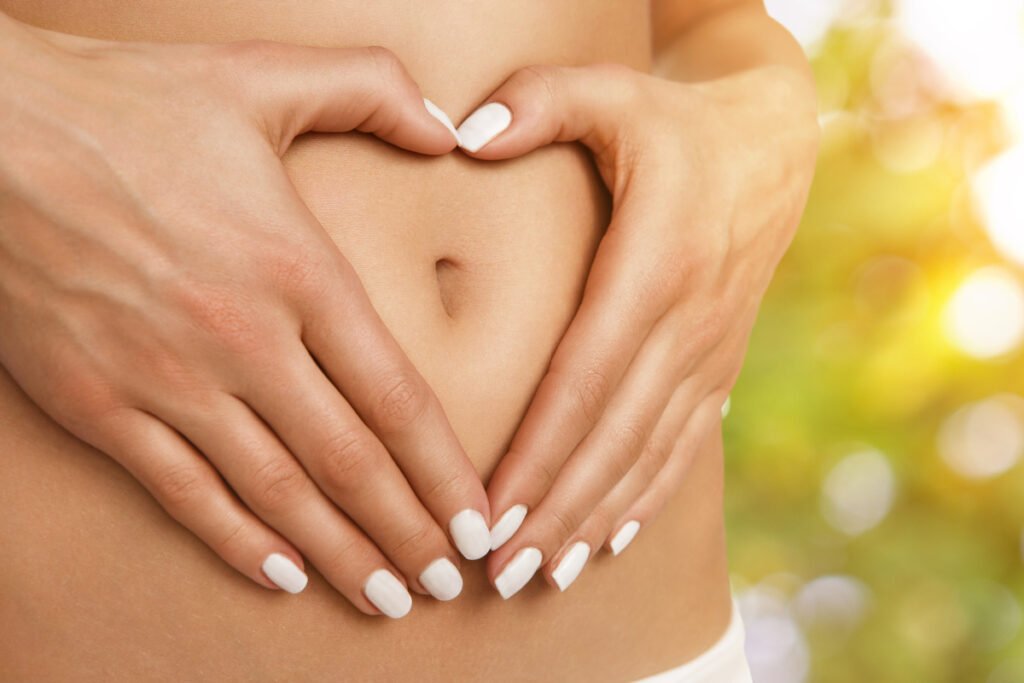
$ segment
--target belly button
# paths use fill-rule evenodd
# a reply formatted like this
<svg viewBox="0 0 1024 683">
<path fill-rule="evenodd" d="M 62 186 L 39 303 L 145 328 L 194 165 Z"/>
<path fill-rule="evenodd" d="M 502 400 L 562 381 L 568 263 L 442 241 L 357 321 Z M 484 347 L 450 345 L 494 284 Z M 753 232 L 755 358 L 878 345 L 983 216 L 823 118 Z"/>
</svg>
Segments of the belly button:
<svg viewBox="0 0 1024 683">
<path fill-rule="evenodd" d="M 455 262 L 447 258 L 440 258 L 435 263 L 435 268 L 441 304 L 448 316 L 453 319 L 461 307 L 463 301 L 464 293 L 458 282 L 459 274 L 459 267 Z"/>
</svg>

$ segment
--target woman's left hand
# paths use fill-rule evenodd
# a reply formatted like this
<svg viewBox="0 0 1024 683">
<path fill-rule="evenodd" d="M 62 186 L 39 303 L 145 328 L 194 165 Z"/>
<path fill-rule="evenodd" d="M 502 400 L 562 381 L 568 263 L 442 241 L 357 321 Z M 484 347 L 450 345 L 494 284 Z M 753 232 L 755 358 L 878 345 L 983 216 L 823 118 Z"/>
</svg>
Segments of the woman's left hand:
<svg viewBox="0 0 1024 683">
<path fill-rule="evenodd" d="M 683 84 L 616 65 L 528 67 L 515 73 L 459 128 L 462 147 L 476 159 L 494 160 L 515 157 L 552 142 L 580 141 L 590 149 L 614 202 L 611 222 L 597 250 L 579 310 L 560 343 L 509 450 L 496 469 L 488 491 L 495 520 L 488 574 L 505 599 L 519 590 L 542 564 L 548 581 L 564 590 L 576 577 L 590 554 L 605 543 L 616 555 L 675 492 L 693 456 L 711 430 L 719 428 L 722 407 L 738 375 L 761 298 L 795 231 L 812 179 L 818 136 L 815 95 L 807 76 L 785 66 L 770 66 L 711 81 Z"/>
</svg>

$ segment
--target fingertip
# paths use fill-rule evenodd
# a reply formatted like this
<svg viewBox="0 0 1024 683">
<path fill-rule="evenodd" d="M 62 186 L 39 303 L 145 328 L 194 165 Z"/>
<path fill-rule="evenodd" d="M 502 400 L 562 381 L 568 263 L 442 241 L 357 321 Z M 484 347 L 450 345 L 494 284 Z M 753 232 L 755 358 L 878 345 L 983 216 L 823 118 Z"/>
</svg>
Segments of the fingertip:
<svg viewBox="0 0 1024 683">
<path fill-rule="evenodd" d="M 641 523 L 636 519 L 631 519 L 620 527 L 608 541 L 606 546 L 613 556 L 617 556 L 623 552 L 626 548 L 633 541 L 640 529 Z"/>
<path fill-rule="evenodd" d="M 506 104 L 496 101 L 492 101 L 482 105 L 475 110 L 461 123 L 456 132 L 459 147 L 469 154 L 475 155 L 510 127 L 513 121 L 513 112 Z"/>
<path fill-rule="evenodd" d="M 262 573 L 274 586 L 291 594 L 297 594 L 303 591 L 308 584 L 308 577 L 304 570 L 301 558 L 294 558 L 282 552 L 275 552 L 268 555 L 264 560 L 261 567 Z"/>
<path fill-rule="evenodd" d="M 454 146 L 451 149 L 461 145 L 459 134 L 457 130 L 448 115 L 437 105 L 427 98 L 423 98 L 424 105 L 428 113 L 435 119 L 442 124 L 451 136 L 454 142 Z"/>
<path fill-rule="evenodd" d="M 521 526 L 525 518 L 529 508 L 524 504 L 517 504 L 512 506 L 505 511 L 490 531 L 491 551 L 496 551 L 510 539 L 518 530 Z"/>
</svg>

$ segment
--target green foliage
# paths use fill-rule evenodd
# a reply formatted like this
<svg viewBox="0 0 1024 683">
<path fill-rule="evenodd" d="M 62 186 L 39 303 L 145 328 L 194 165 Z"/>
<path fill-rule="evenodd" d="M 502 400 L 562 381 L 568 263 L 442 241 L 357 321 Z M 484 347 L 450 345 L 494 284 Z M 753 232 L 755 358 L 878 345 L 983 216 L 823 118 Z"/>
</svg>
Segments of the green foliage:
<svg viewBox="0 0 1024 683">
<path fill-rule="evenodd" d="M 945 420 L 964 404 L 1000 393 L 1024 393 L 1024 356 L 1020 350 L 991 362 L 970 359 L 953 346 L 943 333 L 943 312 L 952 293 L 968 272 L 992 263 L 1020 271 L 994 250 L 972 209 L 970 173 L 1008 142 L 994 105 L 953 106 L 923 86 L 927 73 L 908 69 L 891 37 L 881 23 L 834 31 L 815 60 L 825 125 L 818 172 L 801 229 L 766 298 L 725 426 L 729 485 L 727 501 L 731 563 L 738 588 L 790 576 L 786 594 L 793 599 L 804 583 L 822 575 L 839 574 L 859 578 L 871 594 L 862 615 L 851 629 L 801 622 L 811 651 L 811 680 L 826 683 L 1024 681 L 1024 644 L 1020 620 L 1024 473 L 1019 466 L 993 478 L 974 480 L 955 472 L 938 456 L 937 437 Z M 834 529 L 822 513 L 823 480 L 841 457 L 866 446 L 882 452 L 890 463 L 897 483 L 892 508 L 879 524 L 855 536 Z M 886 89 L 887 68 L 909 79 L 899 88 Z M 885 99 L 917 91 L 911 107 Z"/>
</svg>

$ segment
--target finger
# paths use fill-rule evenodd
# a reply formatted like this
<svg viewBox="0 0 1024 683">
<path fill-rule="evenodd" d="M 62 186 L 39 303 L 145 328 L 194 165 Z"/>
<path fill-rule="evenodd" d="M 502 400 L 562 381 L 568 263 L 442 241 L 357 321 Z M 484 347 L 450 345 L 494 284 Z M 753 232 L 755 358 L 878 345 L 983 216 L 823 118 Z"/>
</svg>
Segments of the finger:
<svg viewBox="0 0 1024 683">
<path fill-rule="evenodd" d="M 741 357 L 747 335 L 740 326 L 729 334 L 703 359 L 701 372 L 688 377 L 673 395 L 672 401 L 645 450 L 645 456 L 651 462 L 639 462 L 623 481 L 615 488 L 581 527 L 581 534 L 608 540 L 608 549 L 616 556 L 630 543 L 640 527 L 639 520 L 621 520 L 625 512 L 643 493 L 656 475 L 659 456 L 666 452 L 666 438 L 674 442 L 673 457 L 681 457 L 689 461 L 703 445 L 707 430 L 720 425 L 726 414 L 730 391 L 739 373 L 740 365 L 734 362 L 734 358 Z"/>
<path fill-rule="evenodd" d="M 108 417 L 105 433 L 109 435 L 100 446 L 140 481 L 170 515 L 193 533 L 230 565 L 259 584 L 272 589 L 281 588 L 291 593 L 301 592 L 308 582 L 301 556 L 291 545 L 243 506 L 227 488 L 222 480 L 206 460 L 174 430 L 152 416 L 136 410 L 125 410 Z"/>
<path fill-rule="evenodd" d="M 249 484 L 252 493 L 239 490 L 240 496 L 253 495 L 255 508 L 264 519 L 281 519 L 290 526 L 283 530 L 316 563 L 315 556 L 292 534 L 300 532 L 313 543 L 319 536 L 315 519 L 295 518 L 292 508 L 314 507 L 312 514 L 341 517 L 340 511 L 363 531 L 417 591 L 445 600 L 453 599 L 462 589 L 457 557 L 446 536 L 415 495 L 389 454 L 302 350 L 304 358 L 292 363 L 278 362 L 288 373 L 252 392 L 251 405 L 266 422 L 261 422 L 243 402 L 232 399 L 230 405 L 215 404 L 203 411 L 208 417 L 182 428 L 213 460 L 249 460 L 260 476 Z"/>
<path fill-rule="evenodd" d="M 678 365 L 673 337 L 662 326 L 656 327 L 628 370 L 617 392 L 594 428 L 574 451 L 537 507 L 526 518 L 515 537 L 495 553 L 490 563 L 497 571 L 495 584 L 505 597 L 511 594 L 509 587 L 522 583 L 513 579 L 517 565 L 513 564 L 511 575 L 505 571 L 505 563 L 524 548 L 533 548 L 547 561 L 562 547 L 601 501 L 631 470 L 678 384 L 674 367 Z"/>
<path fill-rule="evenodd" d="M 633 540 L 641 529 L 650 523 L 678 491 L 689 468 L 697 454 L 703 450 L 721 447 L 721 407 L 727 395 L 721 390 L 710 395 L 688 421 L 683 434 L 675 445 L 665 465 L 655 476 L 647 489 L 612 525 L 613 531 L 605 547 L 615 555 L 620 554 Z"/>
<path fill-rule="evenodd" d="M 320 366 L 336 387 L 340 388 L 360 418 L 384 445 L 422 503 L 441 527 L 448 530 L 455 544 L 467 559 L 474 560 L 484 556 L 490 549 L 490 506 L 480 477 L 450 425 L 440 401 L 394 339 L 375 310 L 354 273 L 349 271 L 331 281 L 323 296 L 308 298 L 299 304 L 304 321 L 302 339 Z"/>
<path fill-rule="evenodd" d="M 423 154 L 444 154 L 455 148 L 456 138 L 453 126 L 441 110 L 424 99 L 418 86 L 397 56 L 384 47 L 336 48 L 305 47 L 265 41 L 247 41 L 222 47 L 228 56 L 228 74 L 235 86 L 240 88 L 247 107 L 259 120 L 281 154 L 296 136 L 307 131 L 332 132 L 360 131 L 372 134 L 394 145 Z"/>
<path fill-rule="evenodd" d="M 394 566 L 358 526 L 333 504 L 315 484 L 301 465 L 262 421 L 241 401 L 224 393 L 193 398 L 203 409 L 174 417 L 182 421 L 175 424 L 210 460 L 241 498 L 258 516 L 292 541 L 333 586 L 363 612 L 371 614 L 383 613 L 396 618 L 406 615 L 413 603 L 401 578 L 404 573 Z"/>
<path fill-rule="evenodd" d="M 689 415 L 687 393 L 693 389 L 685 383 L 676 390 L 664 411 L 658 420 L 639 457 L 624 478 L 619 481 L 594 509 L 579 527 L 551 557 L 542 570 L 549 583 L 564 591 L 579 575 L 587 558 L 605 542 L 614 524 L 649 486 L 656 474 L 661 470 L 682 433 Z M 584 544 L 586 556 L 578 548 L 579 544 Z"/>
<path fill-rule="evenodd" d="M 553 142 L 578 141 L 592 149 L 601 167 L 612 165 L 626 149 L 623 145 L 627 115 L 636 109 L 642 95 L 645 75 L 619 64 L 603 64 L 578 67 L 530 66 L 515 72 L 458 126 L 460 147 L 475 157 L 485 159 L 503 159 L 518 156 Z"/>
<path fill-rule="evenodd" d="M 720 422 L 720 412 L 705 409 L 691 415 L 685 394 L 688 389 L 681 387 L 659 422 L 641 457 L 627 476 L 613 489 L 570 538 L 552 557 L 542 571 L 550 584 L 564 591 L 581 573 L 587 558 L 604 544 L 615 556 L 626 547 L 640 529 L 641 521 L 625 515 L 652 486 L 671 458 L 689 461 L 690 456 L 706 438 L 706 434 Z M 675 491 L 660 490 L 659 506 L 664 504 L 663 498 Z M 651 515 L 644 518 L 645 523 L 657 512 L 652 510 Z M 587 549 L 585 557 L 581 548 Z M 611 537 L 613 529 L 618 533 Z"/>
<path fill-rule="evenodd" d="M 546 494 L 568 457 L 597 423 L 629 366 L 657 322 L 669 307 L 672 286 L 660 280 L 659 273 L 672 272 L 672 268 L 646 268 L 642 260 L 628 257 L 632 240 L 628 233 L 614 229 L 616 221 L 633 219 L 627 212 L 617 216 L 598 248 L 578 311 L 562 338 L 506 454 L 499 463 L 487 487 L 491 508 L 497 520 L 491 548 L 498 549 L 517 530 L 508 520 L 520 519 L 524 510 L 532 510 Z"/>
</svg>

